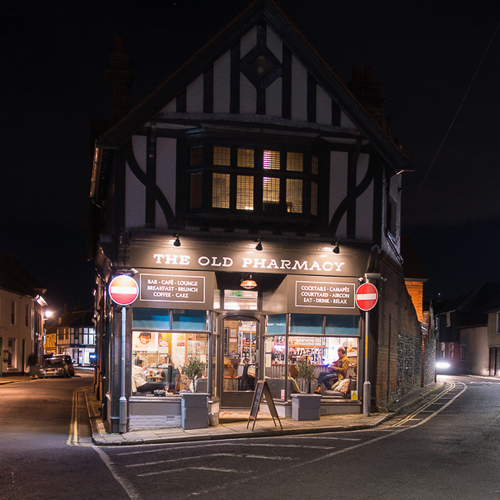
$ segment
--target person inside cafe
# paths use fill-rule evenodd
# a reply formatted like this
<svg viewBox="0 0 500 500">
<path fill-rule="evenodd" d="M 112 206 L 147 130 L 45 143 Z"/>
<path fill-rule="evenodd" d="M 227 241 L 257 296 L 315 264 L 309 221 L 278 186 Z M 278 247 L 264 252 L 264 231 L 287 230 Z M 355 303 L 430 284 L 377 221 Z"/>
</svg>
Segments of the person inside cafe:
<svg viewBox="0 0 500 500">
<path fill-rule="evenodd" d="M 138 359 L 137 364 L 132 366 L 132 392 L 150 393 L 156 390 L 164 389 L 166 382 L 148 382 L 144 371 L 142 359 Z"/>
<path fill-rule="evenodd" d="M 349 367 L 349 360 L 347 356 L 346 349 L 340 346 L 337 351 L 339 357 L 337 361 L 333 363 L 328 369 L 328 371 L 320 373 L 318 379 L 318 387 L 315 391 L 316 394 L 322 394 L 322 384 L 324 384 L 327 390 L 331 390 L 331 385 L 337 381 L 343 379 Z"/>
<path fill-rule="evenodd" d="M 180 384 L 181 374 L 178 368 L 173 364 L 172 360 L 168 360 L 168 364 L 162 363 L 161 367 L 166 367 L 161 372 L 166 385 L 169 391 L 173 391 L 175 392 L 180 390 Z"/>
</svg>

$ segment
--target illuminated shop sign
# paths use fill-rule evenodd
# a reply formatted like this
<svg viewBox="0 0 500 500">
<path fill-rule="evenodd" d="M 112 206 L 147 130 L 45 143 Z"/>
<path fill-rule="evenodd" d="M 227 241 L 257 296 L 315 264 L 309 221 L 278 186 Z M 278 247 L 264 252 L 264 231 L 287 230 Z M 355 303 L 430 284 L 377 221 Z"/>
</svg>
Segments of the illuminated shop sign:
<svg viewBox="0 0 500 500">
<path fill-rule="evenodd" d="M 205 303 L 205 277 L 200 276 L 167 275 L 155 274 L 140 274 L 140 301 L 170 302 L 195 303 Z"/>
<path fill-rule="evenodd" d="M 302 307 L 340 308 L 346 308 L 355 309 L 355 284 L 351 283 L 328 282 L 296 281 L 295 286 L 295 307 Z"/>
<path fill-rule="evenodd" d="M 248 250 L 248 245 L 233 243 L 226 245 L 217 245 L 199 241 L 187 241 L 183 237 L 182 246 L 176 247 L 169 245 L 163 248 L 155 245 L 149 246 L 130 246 L 130 261 L 132 266 L 155 269 L 215 271 L 258 273 L 295 274 L 350 276 L 362 275 L 365 269 L 368 252 L 360 250 L 346 250 L 344 254 L 335 254 L 328 248 L 324 251 L 316 247 L 295 245 L 282 246 L 266 244 L 264 251 L 255 251 L 255 243 L 252 248 Z"/>
</svg>

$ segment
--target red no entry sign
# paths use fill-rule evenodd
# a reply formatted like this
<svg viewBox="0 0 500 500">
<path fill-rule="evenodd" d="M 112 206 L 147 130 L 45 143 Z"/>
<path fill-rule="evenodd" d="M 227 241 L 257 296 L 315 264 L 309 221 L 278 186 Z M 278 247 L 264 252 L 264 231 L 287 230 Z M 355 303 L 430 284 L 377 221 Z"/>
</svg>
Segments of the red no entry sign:
<svg viewBox="0 0 500 500">
<path fill-rule="evenodd" d="M 356 293 L 356 303 L 359 308 L 364 311 L 368 311 L 374 308 L 378 301 L 378 293 L 377 289 L 373 284 L 369 283 L 365 283 L 359 287 Z"/>
<path fill-rule="evenodd" d="M 125 306 L 131 304 L 137 299 L 139 292 L 139 288 L 135 280 L 129 276 L 125 275 L 121 275 L 114 278 L 109 285 L 109 294 L 112 300 L 119 305 Z"/>
</svg>

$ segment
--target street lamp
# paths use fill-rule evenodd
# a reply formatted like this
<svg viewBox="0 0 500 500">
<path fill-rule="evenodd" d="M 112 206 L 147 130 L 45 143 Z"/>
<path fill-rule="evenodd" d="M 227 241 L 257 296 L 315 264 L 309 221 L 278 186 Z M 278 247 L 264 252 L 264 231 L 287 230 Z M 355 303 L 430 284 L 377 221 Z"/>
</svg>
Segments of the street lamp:
<svg viewBox="0 0 500 500">
<path fill-rule="evenodd" d="M 51 317 L 52 317 L 53 313 L 52 311 L 48 309 L 44 309 L 43 315 L 43 319 L 42 336 L 40 352 L 41 356 L 41 361 L 43 361 L 43 356 L 45 352 L 44 346 L 46 345 L 46 321 Z"/>
</svg>

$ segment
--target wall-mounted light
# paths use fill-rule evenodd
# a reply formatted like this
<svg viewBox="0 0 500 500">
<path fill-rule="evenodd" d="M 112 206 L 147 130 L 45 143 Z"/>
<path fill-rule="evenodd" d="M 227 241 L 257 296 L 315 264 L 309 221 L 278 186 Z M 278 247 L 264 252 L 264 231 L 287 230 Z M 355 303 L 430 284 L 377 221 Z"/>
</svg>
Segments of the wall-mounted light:
<svg viewBox="0 0 500 500">
<path fill-rule="evenodd" d="M 178 234 L 176 234 L 175 237 L 176 238 L 173 244 L 175 247 L 179 247 L 181 246 L 181 242 L 179 238 Z"/>
<path fill-rule="evenodd" d="M 240 286 L 246 289 L 252 289 L 256 287 L 257 287 L 257 283 L 254 279 L 253 281 L 252 275 L 248 275 L 250 276 L 243 278 L 241 282 L 240 281 Z"/>
<path fill-rule="evenodd" d="M 258 242 L 258 243 L 255 248 L 255 250 L 260 251 L 264 250 L 263 249 L 263 247 L 260 236 Z"/>
<path fill-rule="evenodd" d="M 335 246 L 333 250 L 333 253 L 337 254 L 341 253 L 340 252 L 339 242 L 337 241 L 335 244 Z"/>
</svg>

